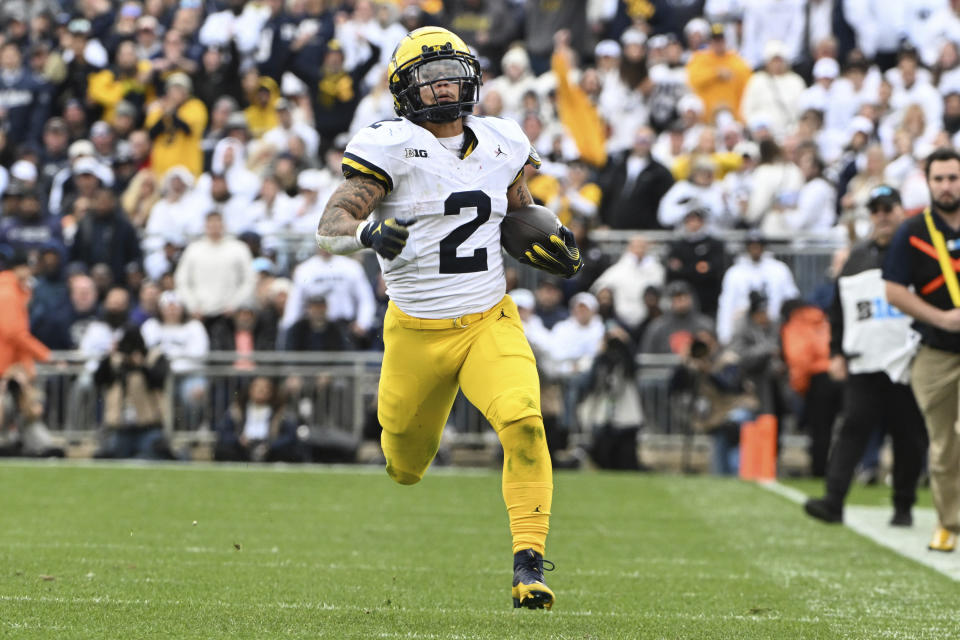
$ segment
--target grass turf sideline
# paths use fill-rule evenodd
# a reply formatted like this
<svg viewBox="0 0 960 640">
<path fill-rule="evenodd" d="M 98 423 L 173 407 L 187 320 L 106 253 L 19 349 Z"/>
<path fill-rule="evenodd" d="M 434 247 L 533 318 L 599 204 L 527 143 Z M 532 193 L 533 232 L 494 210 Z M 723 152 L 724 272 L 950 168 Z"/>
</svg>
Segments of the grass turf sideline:
<svg viewBox="0 0 960 640">
<path fill-rule="evenodd" d="M 498 472 L 431 474 L 417 487 L 397 487 L 382 474 L 344 468 L 249 469 L 183 466 L 2 464 L 0 470 L 3 496 L 0 500 L 0 637 L 384 638 L 943 638 L 955 631 L 953 608 L 960 586 L 845 530 L 809 522 L 796 506 L 753 485 L 718 478 L 584 473 L 558 474 L 547 557 L 559 566 L 547 579 L 559 596 L 553 613 L 510 609 L 511 558 Z"/>
</svg>

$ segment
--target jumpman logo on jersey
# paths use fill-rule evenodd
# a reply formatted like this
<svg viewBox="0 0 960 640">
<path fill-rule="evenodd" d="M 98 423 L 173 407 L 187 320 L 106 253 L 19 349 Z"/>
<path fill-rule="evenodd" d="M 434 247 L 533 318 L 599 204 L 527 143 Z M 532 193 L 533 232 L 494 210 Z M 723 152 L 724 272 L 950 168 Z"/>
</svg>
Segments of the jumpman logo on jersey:
<svg viewBox="0 0 960 640">
<path fill-rule="evenodd" d="M 498 145 L 496 150 L 495 157 L 499 157 L 501 155 L 507 155 L 506 153 L 502 151 L 500 145 Z"/>
</svg>

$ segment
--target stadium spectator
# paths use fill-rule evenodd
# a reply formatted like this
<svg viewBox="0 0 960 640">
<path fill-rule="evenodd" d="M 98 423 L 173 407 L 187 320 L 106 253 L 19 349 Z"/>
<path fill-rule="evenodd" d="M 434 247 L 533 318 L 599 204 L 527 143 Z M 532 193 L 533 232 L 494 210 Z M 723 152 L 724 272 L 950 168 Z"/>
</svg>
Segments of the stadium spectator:
<svg viewBox="0 0 960 640">
<path fill-rule="evenodd" d="M 221 349 L 230 341 L 233 330 L 231 317 L 241 306 L 252 301 L 254 290 L 255 278 L 252 267 L 252 256 L 247 246 L 238 239 L 225 234 L 222 216 L 218 211 L 210 211 L 205 218 L 204 236 L 188 244 L 177 266 L 175 274 L 176 291 L 179 298 L 194 317 L 202 318 L 209 336 L 212 349 Z"/>
<path fill-rule="evenodd" d="M 738 319 L 749 308 L 749 295 L 751 291 L 760 291 L 767 296 L 767 312 L 773 317 L 780 317 L 780 308 L 784 301 L 796 297 L 799 293 L 792 273 L 786 264 L 774 258 L 766 249 L 766 239 L 761 233 L 751 232 L 747 237 L 744 253 L 736 257 L 733 264 L 724 275 L 718 301 L 717 324 L 717 337 L 721 344 L 725 345 L 729 343 Z"/>
<path fill-rule="evenodd" d="M 123 335 L 129 319 L 130 309 L 130 294 L 124 287 L 113 287 L 107 292 L 98 318 L 88 323 L 84 330 L 77 347 L 84 357 L 97 361 L 111 350 Z M 86 281 L 77 284 L 80 290 L 76 294 L 71 296 L 76 304 L 78 298 L 82 300 L 89 294 L 87 290 L 88 285 Z M 90 285 L 94 286 L 91 278 Z"/>
<path fill-rule="evenodd" d="M 886 184 L 874 190 L 868 203 L 873 224 L 871 237 L 854 248 L 840 273 L 831 310 L 830 376 L 845 385 L 844 419 L 828 459 L 826 490 L 823 498 L 811 498 L 804 504 L 807 514 L 827 522 L 842 522 L 844 504 L 857 465 L 868 446 L 868 442 L 878 430 L 889 432 L 893 439 L 894 470 L 893 479 L 893 515 L 890 525 L 911 527 L 913 506 L 927 442 L 925 424 L 913 394 L 905 382 L 910 362 L 917 348 L 920 336 L 910 326 L 912 319 L 906 315 L 889 313 L 884 306 L 886 302 L 881 266 L 897 228 L 905 218 L 899 193 Z M 864 299 L 872 300 L 864 313 Z"/>
<path fill-rule="evenodd" d="M 577 407 L 589 383 L 589 374 L 595 358 L 600 352 L 605 331 L 604 324 L 597 314 L 598 306 L 596 299 L 591 293 L 581 292 L 572 297 L 569 304 L 570 316 L 553 327 L 550 334 L 553 346 L 547 359 L 542 365 L 547 372 L 564 377 L 564 388 L 563 392 L 564 412 L 560 417 L 561 426 L 569 433 L 575 432 L 579 424 L 577 416 Z"/>
<path fill-rule="evenodd" d="M 649 253 L 650 243 L 643 235 L 635 235 L 630 238 L 628 245 L 618 261 L 606 270 L 591 286 L 591 290 L 595 293 L 604 288 L 612 290 L 617 316 L 623 320 L 629 330 L 633 330 L 644 320 L 646 309 L 642 300 L 643 291 L 648 286 L 659 286 L 664 283 L 665 271 L 657 257 Z"/>
<path fill-rule="evenodd" d="M 759 164 L 753 172 L 751 182 L 751 192 L 748 200 L 744 222 L 751 227 L 763 227 L 765 217 L 772 211 L 781 211 L 796 207 L 799 193 L 804 183 L 804 176 L 798 167 L 784 155 L 783 149 L 772 139 L 764 139 L 759 144 Z"/>
<path fill-rule="evenodd" d="M 744 385 L 736 367 L 732 366 L 712 333 L 701 331 L 690 341 L 688 352 L 672 374 L 669 386 L 670 399 L 679 407 L 684 407 L 682 415 L 687 419 L 689 430 L 708 433 L 712 441 L 710 468 L 712 473 L 720 475 L 735 474 L 739 468 L 739 453 L 738 449 L 741 425 L 754 417 L 758 406 L 756 398 Z"/>
<path fill-rule="evenodd" d="M 336 136 L 348 130 L 355 111 L 360 100 L 362 79 L 378 61 L 381 49 L 375 44 L 369 41 L 370 55 L 351 69 L 345 67 L 344 53 L 338 40 L 332 39 L 327 42 L 321 60 L 305 55 L 298 56 L 291 70 L 306 84 L 310 93 L 312 111 L 314 115 L 314 125 L 319 135 L 321 147 L 324 151 L 333 142 Z"/>
<path fill-rule="evenodd" d="M 714 323 L 710 318 L 698 311 L 692 287 L 684 281 L 676 281 L 669 284 L 664 290 L 664 295 L 668 300 L 668 308 L 660 317 L 651 321 L 643 335 L 640 352 L 647 353 L 687 355 L 694 340 L 701 334 L 714 334 Z"/>
<path fill-rule="evenodd" d="M 775 137 L 780 139 L 795 126 L 799 117 L 800 97 L 806 87 L 802 78 L 791 70 L 786 46 L 781 41 L 768 38 L 763 48 L 763 68 L 752 74 L 744 90 L 741 106 L 742 119 L 749 127 L 759 121 L 765 122 Z"/>
<path fill-rule="evenodd" d="M 90 211 L 78 225 L 71 249 L 71 260 L 82 262 L 89 267 L 102 263 L 109 266 L 113 275 L 113 281 L 121 284 L 126 282 L 126 264 L 141 260 L 142 254 L 134 227 L 117 206 L 116 197 L 110 189 L 98 188 L 91 201 Z"/>
<path fill-rule="evenodd" d="M 350 349 L 351 345 L 349 337 L 340 324 L 330 321 L 328 316 L 326 299 L 321 295 L 312 295 L 306 299 L 306 315 L 291 325 L 287 332 L 286 343 L 288 351 L 341 351 Z"/>
<path fill-rule="evenodd" d="M 778 321 L 767 313 L 767 301 L 763 293 L 751 292 L 748 311 L 739 323 L 731 339 L 728 351 L 738 368 L 742 380 L 757 398 L 760 413 L 778 416 L 785 414 L 785 401 L 782 386 L 784 380 L 785 366 L 780 356 L 781 348 L 781 340 Z"/>
<path fill-rule="evenodd" d="M 723 24 L 716 23 L 710 27 L 710 36 L 709 45 L 706 49 L 693 52 L 687 65 L 688 81 L 694 93 L 698 95 L 702 101 L 705 109 L 704 117 L 707 122 L 712 122 L 717 112 L 725 109 L 736 116 L 740 115 L 740 103 L 747 83 L 751 75 L 751 69 L 748 63 L 735 52 L 728 49 Z"/>
<path fill-rule="evenodd" d="M 76 348 L 80 345 L 89 325 L 96 320 L 97 308 L 98 303 L 95 286 L 91 278 L 87 274 L 80 272 L 69 276 L 67 282 L 70 304 L 69 334 L 70 348 Z"/>
<path fill-rule="evenodd" d="M 162 292 L 158 284 L 152 280 L 145 280 L 140 287 L 137 298 L 138 302 L 131 312 L 129 322 L 134 326 L 141 327 L 148 319 L 157 318 L 159 314 L 159 299 Z"/>
<path fill-rule="evenodd" d="M 55 245 L 46 245 L 39 251 L 35 271 L 35 282 L 33 286 L 29 309 L 30 325 L 31 333 L 49 348 L 55 350 L 70 350 L 73 346 L 69 330 L 72 319 L 68 289 L 63 272 L 64 251 Z"/>
<path fill-rule="evenodd" d="M 25 252 L 34 259 L 42 247 L 51 247 L 63 255 L 65 251 L 60 225 L 44 211 L 41 194 L 35 188 L 24 188 L 19 196 L 16 210 L 9 212 L 0 222 L 0 249 Z"/>
<path fill-rule="evenodd" d="M 256 376 L 247 385 L 217 426 L 217 440 L 214 451 L 214 459 L 226 461 L 283 462 L 308 462 L 308 454 L 297 433 L 298 423 L 296 416 L 288 410 L 282 390 L 268 377 Z"/>
<path fill-rule="evenodd" d="M 162 390 L 167 378 L 169 363 L 159 349 L 147 349 L 139 329 L 129 327 L 122 331 L 121 337 L 102 359 L 94 375 L 94 381 L 103 396 L 103 426 L 109 433 L 105 448 L 94 454 L 100 457 L 156 459 L 172 459 L 173 455 L 163 433 Z"/>
<path fill-rule="evenodd" d="M 6 143 L 15 146 L 23 142 L 39 143 L 43 128 L 50 111 L 51 89 L 42 78 L 37 77 L 28 69 L 24 67 L 22 55 L 18 43 L 9 41 L 0 46 L 0 114 L 8 126 Z"/>
<path fill-rule="evenodd" d="M 104 69 L 90 75 L 87 88 L 87 98 L 102 108 L 102 119 L 108 123 L 113 124 L 117 107 L 123 100 L 133 106 L 135 110 L 143 110 L 152 96 L 152 89 L 150 85 L 151 65 L 147 60 L 138 59 L 135 45 L 132 40 L 122 40 L 113 55 L 115 63 L 113 67 Z"/>
<path fill-rule="evenodd" d="M 320 249 L 317 254 L 297 266 L 292 275 L 293 287 L 290 291 L 281 325 L 286 331 L 305 315 L 307 299 L 316 296 L 324 296 L 327 306 L 326 313 L 330 321 L 343 323 L 347 326 L 353 339 L 365 340 L 372 325 L 375 302 L 372 288 L 360 263 L 351 258 L 332 254 Z"/>
<path fill-rule="evenodd" d="M 669 242 L 667 252 L 664 260 L 667 282 L 684 281 L 691 285 L 700 311 L 710 317 L 715 317 L 723 276 L 730 260 L 723 242 L 712 235 L 710 230 L 705 226 L 707 214 L 701 208 L 693 208 L 684 216 L 680 236 Z"/>
<path fill-rule="evenodd" d="M 165 175 L 168 170 L 176 166 L 183 165 L 195 176 L 199 176 L 203 169 L 203 157 L 200 143 L 207 123 L 207 110 L 203 103 L 192 96 L 192 83 L 189 76 L 182 72 L 173 72 L 165 79 L 165 94 L 148 108 L 145 123 L 152 139 L 151 166 L 153 171 L 159 175 Z"/>
<path fill-rule="evenodd" d="M 178 405 L 185 407 L 187 424 L 197 425 L 206 399 L 207 380 L 201 373 L 203 362 L 210 350 L 209 339 L 202 323 L 198 320 L 190 318 L 175 292 L 168 291 L 161 294 L 158 301 L 159 316 L 147 319 L 139 329 L 148 349 L 157 348 L 167 359 L 170 371 L 174 376 Z"/>
<path fill-rule="evenodd" d="M 636 131 L 631 151 L 612 157 L 603 172 L 600 182 L 603 195 L 600 207 L 600 218 L 604 224 L 614 229 L 656 229 L 661 227 L 656 216 L 661 199 L 673 183 L 673 178 L 668 169 L 650 155 L 654 137 L 653 130 L 648 127 L 641 127 Z"/>
<path fill-rule="evenodd" d="M 266 131 L 263 136 L 263 142 L 272 145 L 278 154 L 290 150 L 291 137 L 298 137 L 304 144 L 306 153 L 311 157 L 316 157 L 319 146 L 319 137 L 315 129 L 302 122 L 294 121 L 291 102 L 284 98 L 280 98 L 274 105 L 277 116 L 277 125 Z M 365 121 L 364 126 L 383 118 L 373 118 Z"/>
<path fill-rule="evenodd" d="M 687 212 L 692 208 L 699 208 L 708 213 L 706 225 L 716 228 L 731 227 L 733 222 L 725 204 L 721 184 L 715 180 L 717 167 L 715 162 L 707 156 L 698 155 L 692 163 L 689 179 L 675 182 L 664 195 L 660 202 L 657 214 L 658 223 L 663 228 L 672 229 L 680 226 Z"/>
<path fill-rule="evenodd" d="M 960 157 L 954 149 L 937 149 L 927 157 L 925 168 L 932 203 L 930 208 L 900 226 L 892 241 L 884 261 L 882 274 L 886 284 L 886 300 L 915 320 L 921 335 L 921 346 L 911 367 L 911 386 L 926 423 L 930 439 L 929 464 L 931 486 L 938 522 L 929 549 L 946 552 L 953 551 L 960 528 L 960 435 L 956 430 L 958 406 L 958 384 L 960 341 L 960 287 L 957 283 L 956 268 L 947 248 L 954 245 L 958 236 L 960 191 Z"/>
</svg>

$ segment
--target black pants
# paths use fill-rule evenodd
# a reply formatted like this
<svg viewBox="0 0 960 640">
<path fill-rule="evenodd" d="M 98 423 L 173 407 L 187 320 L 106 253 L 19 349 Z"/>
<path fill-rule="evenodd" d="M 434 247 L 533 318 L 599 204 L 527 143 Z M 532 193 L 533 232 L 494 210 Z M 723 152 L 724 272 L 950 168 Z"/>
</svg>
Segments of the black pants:
<svg viewBox="0 0 960 640">
<path fill-rule="evenodd" d="M 892 436 L 894 457 L 893 474 L 893 502 L 896 509 L 909 509 L 915 503 L 917 482 L 922 469 L 927 443 L 927 436 L 924 421 L 910 387 L 906 385 L 893 383 L 885 373 L 850 374 L 845 387 L 845 417 L 837 440 L 831 453 L 828 466 L 826 499 L 838 508 L 842 506 L 849 489 L 856 466 L 862 457 L 872 432 L 876 427 L 881 427 Z"/>
<path fill-rule="evenodd" d="M 802 423 L 810 436 L 811 474 L 816 477 L 822 477 L 826 474 L 828 458 L 832 438 L 834 422 L 842 409 L 843 395 L 843 388 L 841 384 L 829 377 L 828 373 L 820 373 L 812 376 L 809 388 L 804 398 L 804 405 Z"/>
</svg>

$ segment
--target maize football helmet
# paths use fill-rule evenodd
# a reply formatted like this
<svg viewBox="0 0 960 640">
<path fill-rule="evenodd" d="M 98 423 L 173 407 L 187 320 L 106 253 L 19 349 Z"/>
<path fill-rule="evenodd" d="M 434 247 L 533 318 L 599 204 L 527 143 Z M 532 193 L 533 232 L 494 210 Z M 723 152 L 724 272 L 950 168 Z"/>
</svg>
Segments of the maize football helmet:
<svg viewBox="0 0 960 640">
<path fill-rule="evenodd" d="M 477 101 L 481 79 L 479 62 L 462 39 L 451 31 L 437 27 L 424 27 L 412 31 L 403 38 L 394 51 L 388 67 L 389 88 L 394 98 L 394 106 L 397 114 L 414 122 L 449 122 L 472 112 Z M 440 103 L 437 99 L 434 84 L 443 81 L 460 86 L 457 101 Z M 434 93 L 433 104 L 425 104 L 420 93 L 423 87 L 429 87 Z"/>
</svg>

